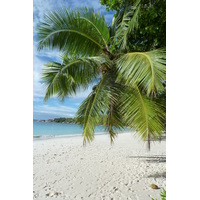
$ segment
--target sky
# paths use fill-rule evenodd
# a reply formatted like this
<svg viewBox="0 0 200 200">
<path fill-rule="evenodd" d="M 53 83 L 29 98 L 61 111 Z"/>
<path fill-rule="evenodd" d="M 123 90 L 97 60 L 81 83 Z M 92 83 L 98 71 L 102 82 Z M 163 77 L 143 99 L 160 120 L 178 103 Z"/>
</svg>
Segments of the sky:
<svg viewBox="0 0 200 200">
<path fill-rule="evenodd" d="M 104 13 L 105 18 L 108 24 L 111 23 L 114 12 L 107 12 L 105 6 L 101 6 L 100 0 L 33 0 L 33 119 L 51 119 L 59 117 L 74 117 L 75 114 L 82 101 L 88 96 L 92 89 L 92 84 L 87 90 L 78 92 L 76 96 L 73 96 L 65 98 L 64 102 L 62 102 L 54 96 L 45 103 L 43 101 L 45 93 L 45 87 L 41 79 L 41 72 L 44 65 L 50 61 L 59 61 L 58 57 L 60 53 L 57 51 L 51 51 L 43 50 L 39 52 L 37 50 L 38 40 L 37 42 L 36 28 L 41 20 L 42 20 L 45 14 L 52 10 L 55 10 L 61 7 L 72 8 L 82 7 L 86 6 L 88 7 L 92 7 L 99 11 Z"/>
</svg>

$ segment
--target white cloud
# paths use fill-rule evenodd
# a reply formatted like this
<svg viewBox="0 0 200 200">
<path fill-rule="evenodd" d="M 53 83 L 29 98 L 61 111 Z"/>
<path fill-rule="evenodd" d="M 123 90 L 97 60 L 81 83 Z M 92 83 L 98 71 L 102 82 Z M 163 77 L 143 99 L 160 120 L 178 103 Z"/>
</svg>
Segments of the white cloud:
<svg viewBox="0 0 200 200">
<path fill-rule="evenodd" d="M 62 117 L 70 117 L 74 116 L 77 110 L 77 109 L 66 106 L 60 105 L 51 106 L 49 105 L 41 105 L 39 106 L 35 106 L 34 109 L 34 113 L 47 114 L 50 116 L 52 115 L 56 115 Z"/>
<path fill-rule="evenodd" d="M 44 85 L 41 82 L 41 70 L 44 64 L 45 63 L 41 61 L 43 60 L 38 59 L 35 55 L 34 57 L 33 68 L 33 97 L 44 97 L 45 91 Z"/>
<path fill-rule="evenodd" d="M 75 95 L 77 96 L 70 96 L 74 99 L 81 99 L 85 98 L 91 93 L 92 89 L 92 85 L 91 84 L 88 88 L 88 89 L 80 91 Z"/>
<path fill-rule="evenodd" d="M 48 61 L 45 61 L 41 58 L 47 57 L 49 58 L 49 62 L 50 61 L 56 61 L 56 59 L 54 58 L 58 57 L 59 54 L 58 51 L 44 51 L 38 52 L 37 49 L 36 43 L 34 40 L 33 47 L 33 96 L 36 97 L 44 97 L 45 93 L 45 88 L 43 84 L 42 83 L 41 75 L 43 66 L 48 62 Z"/>
<path fill-rule="evenodd" d="M 36 102 L 41 102 L 43 99 L 39 97 L 33 97 L 33 101 Z"/>
</svg>

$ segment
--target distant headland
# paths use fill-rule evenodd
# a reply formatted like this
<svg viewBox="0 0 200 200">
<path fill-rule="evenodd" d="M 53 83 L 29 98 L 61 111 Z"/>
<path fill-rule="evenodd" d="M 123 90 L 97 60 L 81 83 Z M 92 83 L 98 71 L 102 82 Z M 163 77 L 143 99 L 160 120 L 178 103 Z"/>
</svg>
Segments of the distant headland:
<svg viewBox="0 0 200 200">
<path fill-rule="evenodd" d="M 63 123 L 74 124 L 78 124 L 75 120 L 75 118 L 53 118 L 55 119 L 51 119 L 45 120 L 43 119 L 39 120 L 35 119 L 32 121 L 37 122 L 48 122 L 48 123 L 52 122 L 57 123 Z"/>
<path fill-rule="evenodd" d="M 34 122 L 42 122 L 47 123 L 45 122 L 52 123 L 59 123 L 74 124 L 79 124 L 79 122 L 77 122 L 75 118 L 67 118 L 61 117 L 59 118 L 50 119 L 46 120 L 44 119 L 36 120 L 38 119 L 33 119 Z M 104 115 L 98 120 L 97 125 L 101 125 L 106 124 L 106 121 L 107 119 L 105 115 Z"/>
</svg>

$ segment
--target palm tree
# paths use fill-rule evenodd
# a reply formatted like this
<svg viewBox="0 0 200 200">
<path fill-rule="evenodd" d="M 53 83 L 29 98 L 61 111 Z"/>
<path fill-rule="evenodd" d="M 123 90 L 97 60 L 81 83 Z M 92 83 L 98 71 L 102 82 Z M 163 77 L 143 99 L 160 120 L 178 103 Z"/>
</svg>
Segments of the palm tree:
<svg viewBox="0 0 200 200">
<path fill-rule="evenodd" d="M 70 95 L 76 94 L 81 89 L 88 88 L 91 83 L 96 83 L 88 97 L 83 101 L 76 114 L 76 118 L 77 122 L 83 125 L 83 144 L 90 142 L 94 139 L 94 129 L 102 117 L 106 117 L 106 121 L 104 125 L 109 134 L 112 143 L 117 134 L 118 130 L 127 127 L 131 128 L 137 131 L 141 138 L 148 141 L 148 147 L 150 150 L 150 139 L 158 139 L 165 130 L 165 98 L 162 97 L 165 90 L 164 83 L 166 79 L 166 54 L 165 49 L 157 49 L 147 52 L 129 52 L 127 46 L 129 34 L 137 28 L 137 20 L 140 7 L 140 0 L 137 0 L 132 6 L 128 5 L 118 16 L 113 18 L 112 25 L 108 26 L 103 15 L 90 8 L 83 8 L 74 10 L 68 9 L 61 9 L 57 11 L 53 11 L 46 15 L 44 19 L 40 24 L 38 28 L 38 35 L 39 41 L 38 50 L 43 48 L 54 49 L 58 49 L 61 53 L 62 63 L 50 62 L 43 68 L 43 80 L 47 87 L 45 97 L 45 101 L 54 95 L 62 99 Z"/>
</svg>

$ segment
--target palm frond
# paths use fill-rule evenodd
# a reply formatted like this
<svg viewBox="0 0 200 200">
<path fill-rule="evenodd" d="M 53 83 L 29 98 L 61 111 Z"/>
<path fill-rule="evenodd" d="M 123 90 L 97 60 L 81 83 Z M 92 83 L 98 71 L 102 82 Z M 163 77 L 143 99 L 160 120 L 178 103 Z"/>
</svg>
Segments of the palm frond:
<svg viewBox="0 0 200 200">
<path fill-rule="evenodd" d="M 104 111 L 108 105 L 108 96 L 109 90 L 106 90 L 106 86 L 105 84 L 106 80 L 106 76 L 104 76 L 99 83 L 94 89 L 91 93 L 81 105 L 78 110 L 76 114 L 76 120 L 79 124 L 83 125 L 83 143 L 85 146 L 87 140 L 89 142 L 92 141 L 94 138 L 94 129 L 97 123 L 104 112 Z"/>
<path fill-rule="evenodd" d="M 84 55 L 93 55 L 101 51 L 101 49 L 105 48 L 109 39 L 109 30 L 104 17 L 99 13 L 98 13 L 91 8 L 84 8 L 75 10 L 65 9 L 61 9 L 57 11 L 53 11 L 48 14 L 38 28 L 38 39 L 40 40 L 38 48 L 40 51 L 43 47 L 52 48 L 57 48 L 68 53 L 72 53 Z"/>
<path fill-rule="evenodd" d="M 138 18 L 140 10 L 140 4 L 141 0 L 136 0 L 133 5 L 129 2 L 124 10 L 123 16 L 121 18 L 121 13 L 119 13 L 119 15 L 116 19 L 117 29 L 115 33 L 114 41 L 117 41 L 117 43 L 119 46 L 120 50 L 122 50 L 126 49 L 128 38 L 129 34 L 133 31 L 138 27 Z"/>
<path fill-rule="evenodd" d="M 112 39 L 115 35 L 116 29 L 116 19 L 114 15 L 112 21 L 112 22 L 109 28 L 110 32 L 110 37 L 112 37 Z"/>
<path fill-rule="evenodd" d="M 113 69 L 112 71 L 111 69 L 108 74 L 109 79 L 108 77 L 107 85 L 109 85 L 110 94 L 109 101 L 109 106 L 106 112 L 105 116 L 106 120 L 104 126 L 105 126 L 105 130 L 109 132 L 111 144 L 113 144 L 115 138 L 116 138 L 118 131 L 122 130 L 124 126 L 123 125 L 121 116 L 118 108 L 119 106 L 120 91 L 122 92 L 124 87 L 116 82 L 116 74 Z"/>
<path fill-rule="evenodd" d="M 43 69 L 42 78 L 44 83 L 47 87 L 45 96 L 44 100 L 46 101 L 48 99 L 52 96 L 55 95 L 59 97 L 63 100 L 64 98 L 65 97 L 69 95 L 73 95 L 82 88 L 86 89 L 92 81 L 93 82 L 99 75 L 100 71 L 99 67 L 101 63 L 100 61 L 102 61 L 101 57 L 82 57 L 84 58 L 79 58 L 72 60 L 63 60 L 62 64 L 54 62 L 51 62 L 46 65 Z"/>
<path fill-rule="evenodd" d="M 134 52 L 125 54 L 118 59 L 117 61 L 117 65 L 119 74 L 118 77 L 118 81 L 123 81 L 125 85 L 134 86 L 136 83 L 141 88 L 146 91 L 148 95 L 152 93 L 156 93 L 155 94 L 159 92 L 164 91 L 164 85 L 161 83 L 166 80 L 166 52 L 163 48 L 158 50 L 154 50 L 149 52 Z"/>
<path fill-rule="evenodd" d="M 131 89 L 127 89 L 127 92 L 123 94 L 120 101 L 122 102 L 121 105 L 121 111 L 120 111 L 123 117 L 123 121 L 125 122 L 127 126 L 136 130 L 143 140 L 147 140 L 148 142 L 148 147 L 150 150 L 150 140 L 153 138 L 158 139 L 162 134 L 164 130 L 165 132 L 165 123 L 166 116 L 165 105 L 165 101 L 163 98 L 162 101 L 161 101 L 157 99 L 153 99 L 147 98 L 147 96 L 141 92 L 137 86 L 135 86 L 135 87 Z"/>
<path fill-rule="evenodd" d="M 55 63 L 48 63 L 43 69 L 42 77 L 43 81 L 47 88 L 46 89 L 45 98 L 44 96 L 44 101 L 47 101 L 51 96 L 56 95 L 62 99 L 69 93 L 72 93 L 72 88 L 74 89 L 76 88 L 74 84 L 75 81 L 74 80 L 72 76 L 68 75 L 69 76 L 64 76 L 61 72 L 62 65 L 59 63 L 53 62 Z M 74 85 L 72 86 L 74 86 L 69 89 L 70 86 Z M 71 92 L 68 92 L 69 91 Z"/>
<path fill-rule="evenodd" d="M 91 142 L 94 138 L 94 128 L 101 119 L 110 108 L 110 103 L 112 102 L 116 102 L 117 100 L 116 96 L 117 94 L 114 88 L 113 83 L 113 81 L 111 85 L 110 83 L 111 83 L 110 79 L 111 75 L 110 73 L 105 73 L 107 74 L 104 74 L 101 80 L 91 93 L 81 105 L 76 115 L 76 121 L 82 125 L 83 125 L 83 134 L 84 140 L 83 138 L 83 143 L 86 144 L 86 141 Z M 110 131 L 111 136 L 111 140 L 113 139 L 113 135 Z M 107 124 L 104 126 L 110 126 L 111 124 Z M 112 122 L 112 127 L 114 125 Z"/>
</svg>

